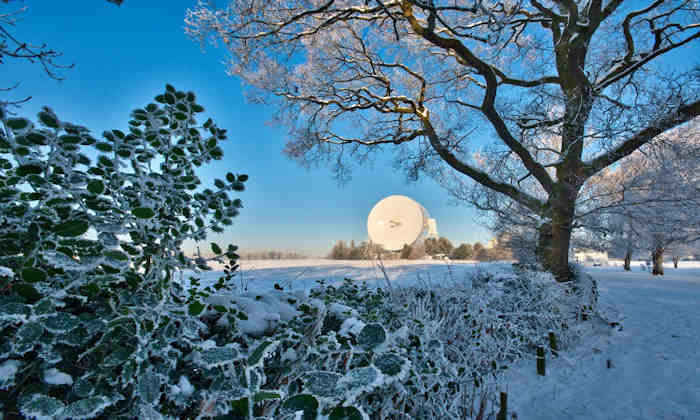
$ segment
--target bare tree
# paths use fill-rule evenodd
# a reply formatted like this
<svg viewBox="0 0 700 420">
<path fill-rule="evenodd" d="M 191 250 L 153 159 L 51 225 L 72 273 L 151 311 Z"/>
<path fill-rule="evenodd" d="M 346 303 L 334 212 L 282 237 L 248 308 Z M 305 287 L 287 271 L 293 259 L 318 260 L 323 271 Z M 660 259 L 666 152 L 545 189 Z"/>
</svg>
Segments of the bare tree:
<svg viewBox="0 0 700 420">
<path fill-rule="evenodd" d="M 21 60 L 26 60 L 32 63 L 39 63 L 50 78 L 57 80 L 64 80 L 58 71 L 73 68 L 74 64 L 66 65 L 59 64 L 55 60 L 63 54 L 49 48 L 45 43 L 39 44 L 35 44 L 17 39 L 12 33 L 10 28 L 15 26 L 18 21 L 18 16 L 27 11 L 27 6 L 21 8 L 13 11 L 0 13 L 0 65 L 5 64 L 5 58 Z M 16 106 L 31 99 L 31 96 L 18 101 L 6 102 L 4 103 Z M 19 83 L 15 83 L 13 86 L 0 88 L 0 90 L 5 91 L 11 90 L 17 87 Z M 106 0 L 119 6 L 123 3 L 123 0 Z M 2 0 L 3 3 L 9 3 L 9 0 Z"/>
<path fill-rule="evenodd" d="M 601 210 L 617 229 L 612 229 L 614 239 L 627 247 L 628 256 L 635 249 L 650 251 L 653 264 L 652 273 L 663 275 L 663 260 L 665 250 L 674 248 L 680 250 L 686 245 L 700 241 L 700 118 L 671 131 L 623 160 L 614 175 L 600 184 L 616 194 L 609 194 L 613 199 Z"/>
<path fill-rule="evenodd" d="M 330 162 L 339 178 L 346 178 L 352 157 L 361 162 L 385 147 L 396 147 L 398 163 L 413 180 L 422 172 L 436 178 L 458 197 L 475 182 L 525 209 L 540 222 L 540 260 L 561 282 L 570 279 L 568 256 L 577 200 L 587 179 L 626 156 L 665 131 L 700 114 L 698 71 L 680 74 L 662 60 L 669 52 L 692 44 L 700 35 L 696 0 L 650 0 L 643 6 L 621 0 L 515 0 L 511 1 L 383 0 L 232 0 L 227 8 L 218 10 L 204 1 L 186 13 L 186 32 L 199 41 L 222 39 L 231 55 L 228 70 L 248 83 L 251 99 L 277 104 L 275 119 L 291 131 L 285 153 L 307 165 Z M 485 137 L 495 140 L 475 157 L 474 144 Z M 542 140 L 555 138 L 553 146 Z"/>
</svg>

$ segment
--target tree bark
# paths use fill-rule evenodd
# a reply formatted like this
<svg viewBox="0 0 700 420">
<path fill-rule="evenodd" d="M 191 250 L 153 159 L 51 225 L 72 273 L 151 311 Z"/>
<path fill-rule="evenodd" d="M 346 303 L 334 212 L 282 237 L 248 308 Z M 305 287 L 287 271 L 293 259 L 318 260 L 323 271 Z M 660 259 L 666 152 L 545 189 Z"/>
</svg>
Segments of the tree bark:
<svg viewBox="0 0 700 420">
<path fill-rule="evenodd" d="M 678 265 L 680 257 L 676 256 L 674 256 L 673 259 L 674 269 L 677 269 L 678 267 Z"/>
<path fill-rule="evenodd" d="M 657 247 L 652 253 L 652 258 L 653 268 L 652 275 L 664 275 L 663 262 L 664 247 Z"/>
<path fill-rule="evenodd" d="M 551 223 L 547 222 L 538 227 L 538 238 L 535 252 L 537 260 L 545 270 L 550 271 L 551 269 L 551 264 L 552 232 Z"/>
<path fill-rule="evenodd" d="M 568 259 L 571 235 L 571 228 L 573 212 L 573 207 L 569 215 L 568 211 L 563 214 L 557 211 L 554 212 L 552 223 L 552 240 L 550 270 L 558 282 L 565 282 L 571 280 L 571 272 Z"/>
<path fill-rule="evenodd" d="M 626 271 L 630 271 L 631 269 L 631 252 L 627 251 L 625 255 L 624 264 L 624 270 Z"/>
<path fill-rule="evenodd" d="M 536 252 L 537 259 L 544 269 L 551 272 L 558 282 L 565 282 L 571 280 L 571 272 L 568 260 L 574 210 L 572 204 L 564 208 L 553 208 L 552 215 L 552 221 L 542 224 L 539 228 L 539 234 Z"/>
</svg>

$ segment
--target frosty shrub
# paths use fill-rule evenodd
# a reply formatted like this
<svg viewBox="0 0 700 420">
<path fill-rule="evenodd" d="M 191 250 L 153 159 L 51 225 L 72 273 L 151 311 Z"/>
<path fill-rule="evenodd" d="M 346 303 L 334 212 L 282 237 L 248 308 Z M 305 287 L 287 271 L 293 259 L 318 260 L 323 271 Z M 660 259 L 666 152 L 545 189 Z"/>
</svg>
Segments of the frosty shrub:
<svg viewBox="0 0 700 420">
<path fill-rule="evenodd" d="M 596 312 L 595 304 L 585 299 L 591 295 L 581 292 L 587 285 L 578 280 L 558 284 L 550 273 L 521 270 L 516 273 L 507 265 L 501 271 L 476 274 L 472 279 L 442 287 L 425 288 L 421 287 L 399 288 L 390 293 L 348 280 L 338 287 L 322 285 L 312 291 L 310 303 L 299 306 L 304 314 L 287 325 L 299 332 L 294 348 L 294 363 L 285 364 L 284 371 L 290 372 L 288 394 L 314 400 L 313 405 L 353 404 L 356 409 L 372 418 L 413 419 L 454 418 L 476 418 L 482 398 L 489 399 L 493 410 L 503 371 L 514 361 L 524 358 L 534 358 L 537 346 L 548 348 L 548 334 L 554 333 L 563 349 L 575 343 L 579 309 L 586 303 L 590 315 Z M 280 361 L 285 360 L 284 353 L 289 351 L 281 347 L 273 357 Z M 343 387 L 352 382 L 354 390 Z M 306 328 L 298 328 L 300 319 Z"/>
<path fill-rule="evenodd" d="M 195 417 L 202 412 L 202 401 L 214 401 L 219 394 L 234 392 L 209 387 L 212 377 L 201 376 L 199 368 L 234 359 L 237 350 L 226 346 L 202 359 L 196 356 L 209 327 L 197 318 L 205 306 L 201 301 L 208 291 L 187 292 L 173 279 L 185 269 L 195 274 L 207 268 L 207 259 L 186 257 L 180 247 L 185 240 L 205 241 L 208 231 L 221 232 L 238 213 L 242 201 L 229 197 L 233 191 L 243 191 L 247 176 L 228 173 L 225 180 L 215 180 L 213 188 L 202 188 L 195 169 L 223 156 L 219 144 L 227 134 L 210 119 L 199 126 L 194 116 L 204 110 L 191 92 L 185 93 L 168 86 L 146 107 L 132 111 L 128 134 L 116 129 L 104 132 L 101 140 L 94 138 L 86 128 L 63 121 L 48 107 L 38 113 L 38 125 L 28 119 L 13 117 L 0 105 L 0 347 L 0 413 L 31 418 L 160 418 L 160 413 L 176 417 Z M 229 245 L 225 252 L 216 243 L 210 244 L 214 258 L 226 264 L 226 271 L 215 287 L 221 290 L 236 268 L 236 246 Z"/>
</svg>

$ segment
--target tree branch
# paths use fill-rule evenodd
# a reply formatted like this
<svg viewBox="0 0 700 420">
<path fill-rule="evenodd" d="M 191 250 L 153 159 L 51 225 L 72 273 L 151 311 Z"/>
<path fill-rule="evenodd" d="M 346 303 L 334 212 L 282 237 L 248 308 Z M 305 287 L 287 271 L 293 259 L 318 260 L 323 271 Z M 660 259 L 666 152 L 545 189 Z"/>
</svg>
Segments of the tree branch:
<svg viewBox="0 0 700 420">
<path fill-rule="evenodd" d="M 613 149 L 599 156 L 594 158 L 589 162 L 585 164 L 585 176 L 589 177 L 606 167 L 629 155 L 633 152 L 659 135 L 672 128 L 689 121 L 700 115 L 700 100 L 690 104 L 679 107 L 676 113 L 669 114 L 660 120 L 655 124 L 644 129 L 629 138 Z"/>
</svg>

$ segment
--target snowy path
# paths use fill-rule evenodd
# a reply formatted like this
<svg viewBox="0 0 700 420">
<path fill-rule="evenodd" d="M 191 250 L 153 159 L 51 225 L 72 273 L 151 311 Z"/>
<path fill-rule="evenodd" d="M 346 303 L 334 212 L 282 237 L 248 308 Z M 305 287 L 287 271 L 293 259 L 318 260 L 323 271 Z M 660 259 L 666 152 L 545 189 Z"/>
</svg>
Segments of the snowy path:
<svg viewBox="0 0 700 420">
<path fill-rule="evenodd" d="M 700 273 L 696 270 L 669 270 L 663 278 L 653 277 L 646 272 L 625 273 L 619 268 L 589 268 L 589 272 L 599 281 L 601 306 L 613 306 L 623 319 L 623 330 L 610 335 L 603 333 L 587 341 L 566 356 L 571 362 L 560 359 L 547 362 L 547 377 L 535 376 L 535 363 L 531 361 L 513 373 L 509 396 L 512 401 L 509 409 L 516 412 L 518 420 L 577 419 L 595 420 L 599 419 L 700 420 Z M 608 369 L 605 362 L 610 359 L 613 367 Z"/>
</svg>

